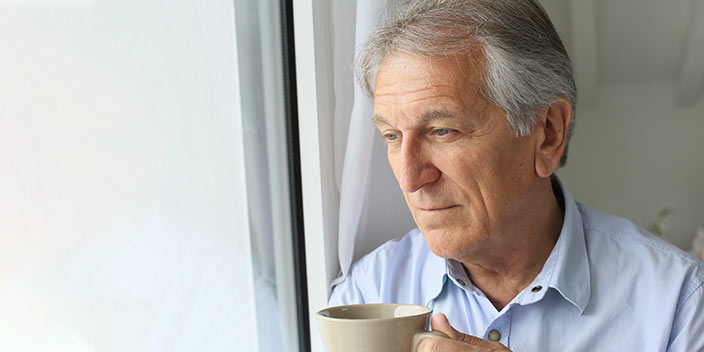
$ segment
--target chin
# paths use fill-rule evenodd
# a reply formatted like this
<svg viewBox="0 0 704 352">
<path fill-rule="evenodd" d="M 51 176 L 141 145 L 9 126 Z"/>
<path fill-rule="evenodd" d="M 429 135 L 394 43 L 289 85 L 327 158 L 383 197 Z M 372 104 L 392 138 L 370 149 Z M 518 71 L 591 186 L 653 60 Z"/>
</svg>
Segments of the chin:
<svg viewBox="0 0 704 352">
<path fill-rule="evenodd" d="M 421 228 L 421 230 L 431 251 L 437 256 L 448 259 L 458 259 L 466 256 L 468 252 L 471 252 L 476 242 L 469 237 L 467 237 L 466 231 L 454 231 L 451 229 L 432 229 L 426 230 Z"/>
</svg>

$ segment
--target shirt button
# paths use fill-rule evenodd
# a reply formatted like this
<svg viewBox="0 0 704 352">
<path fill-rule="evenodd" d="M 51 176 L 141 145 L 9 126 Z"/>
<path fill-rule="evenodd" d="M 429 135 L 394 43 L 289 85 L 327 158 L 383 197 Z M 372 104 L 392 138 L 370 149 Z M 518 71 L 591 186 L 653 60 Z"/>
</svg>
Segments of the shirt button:
<svg viewBox="0 0 704 352">
<path fill-rule="evenodd" d="M 460 279 L 457 279 L 457 281 L 460 285 L 465 286 L 465 282 Z"/>
<path fill-rule="evenodd" d="M 541 289 L 542 291 L 542 286 L 538 285 L 538 286 L 533 287 L 531 291 L 531 292 L 536 293 L 540 291 Z"/>
<path fill-rule="evenodd" d="M 489 340 L 494 341 L 498 341 L 501 339 L 501 335 L 499 331 L 495 330 L 491 330 L 488 335 Z"/>
</svg>

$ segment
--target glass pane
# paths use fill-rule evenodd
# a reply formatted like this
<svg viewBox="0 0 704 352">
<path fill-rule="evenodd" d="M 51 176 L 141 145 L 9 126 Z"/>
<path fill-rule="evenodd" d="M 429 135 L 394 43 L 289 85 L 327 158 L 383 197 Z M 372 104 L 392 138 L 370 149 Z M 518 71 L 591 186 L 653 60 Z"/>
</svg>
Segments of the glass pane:
<svg viewBox="0 0 704 352">
<path fill-rule="evenodd" d="M 276 0 L 235 0 L 236 25 L 243 125 L 249 212 L 251 228 L 255 291 L 260 347 L 262 351 L 297 351 L 299 344 L 295 290 L 293 248 L 289 191 L 286 126 L 283 91 L 284 82 L 282 48 L 280 3 Z"/>
<path fill-rule="evenodd" d="M 239 32 L 240 9 L 232 1 L 86 0 L 0 0 L 0 97 L 0 199 L 0 351 L 282 351 L 281 346 L 297 346 L 290 238 L 285 153 L 275 139 L 285 134 L 278 122 L 280 92 L 259 102 L 267 105 L 265 110 L 248 111 L 253 81 L 272 92 L 279 92 L 275 70 L 248 70 L 249 59 L 241 51 L 246 40 L 260 44 L 263 55 L 281 44 L 267 34 L 251 40 Z M 252 21 L 277 16 L 259 9 Z"/>
</svg>

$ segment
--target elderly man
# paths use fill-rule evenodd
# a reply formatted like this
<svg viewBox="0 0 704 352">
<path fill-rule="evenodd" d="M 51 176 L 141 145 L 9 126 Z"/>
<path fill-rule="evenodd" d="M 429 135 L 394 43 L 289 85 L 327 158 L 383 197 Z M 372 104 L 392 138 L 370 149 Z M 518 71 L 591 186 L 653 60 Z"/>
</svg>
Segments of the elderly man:
<svg viewBox="0 0 704 352">
<path fill-rule="evenodd" d="M 704 347 L 704 265 L 687 254 L 645 232 L 627 220 L 592 210 L 575 201 L 553 172 L 563 164 L 574 123 L 576 91 L 566 50 L 543 8 L 534 0 L 417 0 L 403 6 L 372 34 L 370 41 L 362 48 L 357 67 L 358 77 L 375 101 L 373 120 L 388 145 L 388 159 L 418 227 L 400 239 L 386 243 L 354 264 L 347 278 L 334 289 L 329 304 L 392 302 L 428 305 L 437 313 L 432 322 L 432 328 L 446 333 L 451 339 L 431 338 L 422 342 L 420 351 L 703 351 Z"/>
</svg>

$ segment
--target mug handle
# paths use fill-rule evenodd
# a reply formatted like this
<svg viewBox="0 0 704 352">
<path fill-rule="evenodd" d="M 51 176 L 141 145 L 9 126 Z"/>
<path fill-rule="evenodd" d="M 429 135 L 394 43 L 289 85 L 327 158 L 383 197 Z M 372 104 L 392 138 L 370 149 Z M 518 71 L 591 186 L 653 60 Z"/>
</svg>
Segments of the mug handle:
<svg viewBox="0 0 704 352">
<path fill-rule="evenodd" d="M 435 331 L 424 331 L 422 332 L 416 333 L 413 338 L 413 340 L 411 352 L 416 352 L 419 345 L 420 345 L 421 341 L 427 338 L 432 337 L 437 337 L 448 338 L 449 340 L 449 336 L 441 332 Z"/>
</svg>

